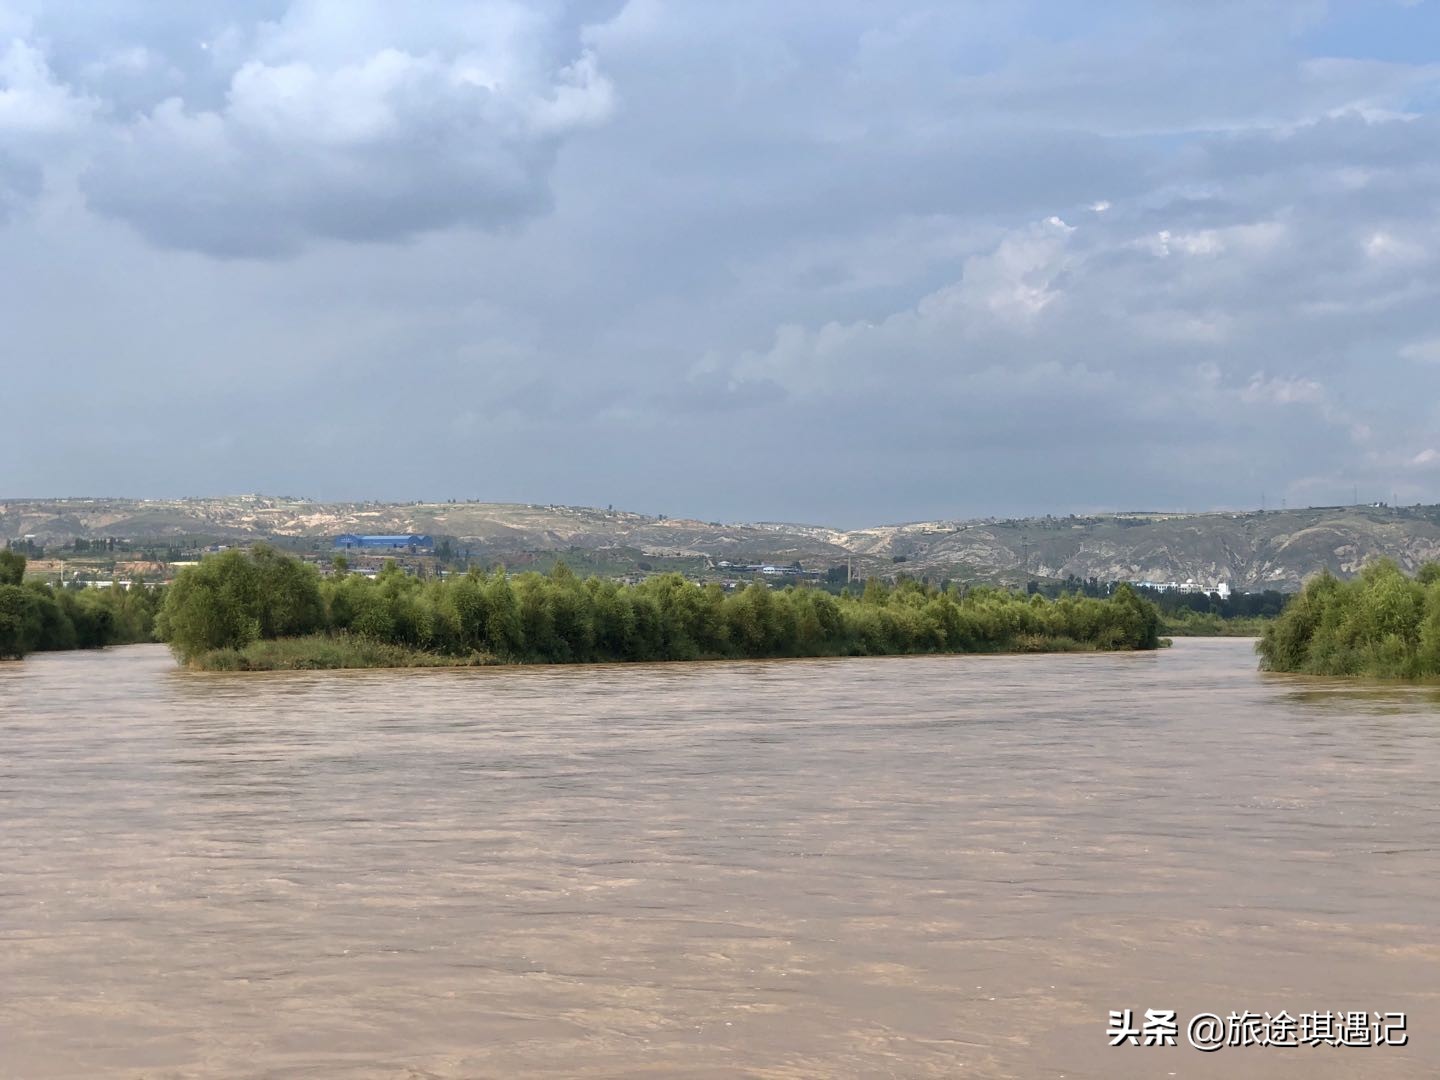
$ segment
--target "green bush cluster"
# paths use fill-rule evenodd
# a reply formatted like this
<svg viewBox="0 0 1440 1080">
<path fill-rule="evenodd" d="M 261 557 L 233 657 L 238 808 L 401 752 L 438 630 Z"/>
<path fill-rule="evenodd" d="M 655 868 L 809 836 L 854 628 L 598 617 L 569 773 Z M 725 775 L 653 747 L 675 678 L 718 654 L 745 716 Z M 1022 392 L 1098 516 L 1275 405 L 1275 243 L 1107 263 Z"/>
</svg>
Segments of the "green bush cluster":
<svg viewBox="0 0 1440 1080">
<path fill-rule="evenodd" d="M 1440 563 L 1428 563 L 1411 579 L 1392 562 L 1385 560 L 1370 565 L 1355 578 L 1345 583 L 1327 572 L 1309 581 L 1300 595 L 1267 628 L 1257 647 L 1263 668 L 1274 671 L 1329 675 L 1359 675 L 1383 678 L 1416 679 L 1440 675 Z"/>
<path fill-rule="evenodd" d="M 30 652 L 98 647 L 152 640 L 153 625 L 160 600 L 157 591 L 143 588 L 98 590 L 92 588 L 56 589 L 42 582 L 23 582 L 26 560 L 11 551 L 0 552 L 0 659 L 21 658 Z"/>
<path fill-rule="evenodd" d="M 242 651 L 259 641 L 326 633 L 453 657 L 479 655 L 503 662 L 581 662 L 1093 648 L 1148 649 L 1158 645 L 1158 611 L 1126 586 L 1104 600 L 1068 596 L 1055 601 L 981 589 L 962 596 L 908 581 L 891 588 L 872 581 L 861 597 L 837 597 L 813 588 L 770 589 L 757 583 L 730 595 L 718 585 L 700 586 L 677 575 L 659 576 L 634 585 L 577 576 L 561 565 L 549 574 L 472 573 L 424 582 L 389 566 L 375 578 L 342 573 L 323 579 L 314 568 L 266 547 L 211 556 L 180 574 L 169 589 L 158 631 L 182 659 L 193 663 L 217 650 Z"/>
</svg>

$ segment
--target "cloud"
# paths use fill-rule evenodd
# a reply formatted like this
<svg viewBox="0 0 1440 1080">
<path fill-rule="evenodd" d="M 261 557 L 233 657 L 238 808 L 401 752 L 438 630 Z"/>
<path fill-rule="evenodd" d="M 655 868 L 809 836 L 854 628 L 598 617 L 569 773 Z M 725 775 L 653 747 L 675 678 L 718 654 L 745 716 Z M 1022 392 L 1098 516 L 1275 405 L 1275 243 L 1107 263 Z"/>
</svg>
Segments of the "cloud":
<svg viewBox="0 0 1440 1080">
<path fill-rule="evenodd" d="M 56 78 L 40 51 L 17 37 L 7 41 L 0 35 L 0 223 L 19 209 L 30 204 L 43 190 L 46 165 L 66 152 L 89 124 L 98 106 L 95 101 L 73 91 Z M 0 16 L 0 31 L 6 23 Z"/>
<path fill-rule="evenodd" d="M 182 48 L 176 42 L 118 42 L 72 66 L 74 80 L 107 95 L 102 101 L 57 81 L 40 46 L 17 38 L 0 57 L 0 131 L 50 133 L 94 123 L 80 185 L 93 210 L 127 222 L 157 244 L 225 256 L 290 256 L 315 240 L 394 241 L 450 225 L 501 228 L 541 213 L 550 203 L 549 179 L 559 147 L 573 133 L 605 123 L 615 107 L 615 90 L 592 54 L 581 47 L 567 7 L 506 2 L 438 3 L 411 20 L 378 1 L 297 0 L 272 21 L 226 23 Z"/>
<path fill-rule="evenodd" d="M 730 372 L 730 393 L 753 382 L 781 390 L 792 403 L 819 402 L 846 418 L 882 397 L 913 438 L 930 431 L 927 450 L 1014 474 L 1021 466 L 995 460 L 995 453 L 1043 445 L 1066 448 L 1067 465 L 1139 474 L 1149 470 L 1110 461 L 1118 440 L 1152 463 L 1207 462 L 1243 476 L 1290 469 L 1309 484 L 1343 486 L 1345 475 L 1389 478 L 1401 448 L 1429 421 L 1413 401 L 1402 407 L 1348 355 L 1384 326 L 1360 306 L 1319 320 L 1316 304 L 1396 303 L 1390 272 L 1378 274 L 1362 244 L 1347 247 L 1321 203 L 1300 209 L 1286 205 L 1227 210 L 1199 229 L 1187 222 L 1187 200 L 1172 196 L 1168 206 L 1128 207 L 1070 226 L 1058 215 L 1012 229 L 964 259 L 959 276 L 891 315 L 819 325 L 784 324 L 766 350 L 740 352 L 728 364 L 710 355 L 707 370 Z M 1402 347 L 1405 357 L 1427 357 L 1423 344 Z M 749 407 L 762 414 L 770 403 L 758 395 Z M 1248 460 L 1237 451 L 1254 445 Z"/>
<path fill-rule="evenodd" d="M 1314 380 L 1301 377 L 1267 377 L 1262 371 L 1255 374 L 1240 392 L 1240 400 L 1248 404 L 1272 404 L 1276 405 L 1317 404 L 1325 399 L 1324 387 Z"/>
<path fill-rule="evenodd" d="M 546 180 L 559 138 L 574 128 L 601 120 L 609 109 L 610 90 L 587 57 L 564 69 L 546 93 L 516 94 L 478 82 L 462 56 L 449 62 L 386 50 L 353 64 L 322 72 L 307 64 L 268 65 L 251 61 L 236 72 L 223 110 L 191 112 L 177 99 L 168 100 L 115 136 L 83 183 L 95 208 L 126 220 L 158 243 L 230 255 L 288 254 L 315 237 L 349 240 L 393 240 L 452 224 L 498 227 L 536 213 L 548 203 Z"/>
<path fill-rule="evenodd" d="M 1065 249 L 1069 234 L 1075 230 L 1057 216 L 1051 216 L 1038 226 L 1005 238 L 992 254 L 969 258 L 958 289 L 952 295 L 931 297 L 921 302 L 921 311 L 956 300 L 970 307 L 988 311 L 1001 320 L 1020 327 L 1030 324 L 1062 295 L 1058 281 L 1066 269 Z"/>
<path fill-rule="evenodd" d="M 96 103 L 77 94 L 56 80 L 40 50 L 20 39 L 12 39 L 0 54 L 0 132 L 8 139 L 53 135 L 73 132 L 86 124 L 97 107 Z"/>
<path fill-rule="evenodd" d="M 39 168 L 0 149 L 0 225 L 18 209 L 30 203 L 41 191 L 43 183 L 42 173 Z"/>
<path fill-rule="evenodd" d="M 1440 364 L 1440 337 L 1423 341 L 1409 343 L 1400 348 L 1399 354 L 1403 359 L 1426 364 Z"/>
<path fill-rule="evenodd" d="M 1437 69 L 1423 47 L 1435 10 L 1308 0 L 983 4 L 834 0 L 817 21 L 812 5 L 603 0 L 394 4 L 368 0 L 222 0 L 202 5 L 0 0 L 0 46 L 11 125 L 0 130 L 1 312 L 21 400 L 73 385 L 63 415 L 17 416 L 15 437 L 56 452 L 25 456 L 11 482 L 30 491 L 280 489 L 363 496 L 481 496 L 605 503 L 713 516 L 805 516 L 844 521 L 1104 506 L 1224 505 L 1287 494 L 1334 502 L 1354 487 L 1439 498 L 1435 470 L 1411 465 L 1440 424 L 1440 250 Z M 433 445 L 424 469 L 378 445 L 374 432 L 423 432 Z M 777 467 L 804 484 L 754 484 Z"/>
<path fill-rule="evenodd" d="M 1143 245 L 1152 254 L 1162 258 L 1174 255 L 1194 257 L 1217 257 L 1227 253 L 1264 253 L 1283 241 L 1285 230 L 1281 222 L 1272 221 L 1259 223 L 1174 232 L 1169 229 L 1161 229 L 1143 241 Z"/>
<path fill-rule="evenodd" d="M 1397 237 L 1388 231 L 1377 230 L 1364 241 L 1364 250 L 1371 259 L 1405 264 L 1417 264 L 1425 262 L 1428 256 L 1426 249 L 1420 244 Z"/>
</svg>

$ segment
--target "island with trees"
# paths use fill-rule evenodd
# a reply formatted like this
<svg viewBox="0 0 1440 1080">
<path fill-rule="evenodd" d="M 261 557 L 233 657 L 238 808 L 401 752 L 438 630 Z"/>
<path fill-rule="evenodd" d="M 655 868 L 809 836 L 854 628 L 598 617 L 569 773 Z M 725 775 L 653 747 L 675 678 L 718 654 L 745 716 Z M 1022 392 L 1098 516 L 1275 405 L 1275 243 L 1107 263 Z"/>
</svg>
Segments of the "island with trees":
<svg viewBox="0 0 1440 1080">
<path fill-rule="evenodd" d="M 1357 577 L 1345 582 L 1326 572 L 1311 579 L 1300 594 L 1266 628 L 1257 646 L 1263 668 L 1275 672 L 1413 680 L 1440 678 L 1440 563 L 1426 563 L 1410 578 L 1391 560 L 1381 560 L 1366 567 Z"/>
<path fill-rule="evenodd" d="M 1160 644 L 1158 610 L 1125 585 L 1106 598 L 1025 596 L 988 588 L 942 590 L 909 580 L 890 586 L 872 580 L 861 595 L 834 595 L 817 588 L 772 589 L 759 582 L 729 593 L 718 584 L 700 585 L 672 573 L 629 585 L 595 577 L 582 579 L 560 564 L 548 574 L 472 571 L 424 581 L 390 566 L 373 578 L 347 571 L 342 559 L 329 576 L 293 557 L 262 545 L 213 555 L 182 571 L 168 588 L 155 630 L 187 667 L 210 671 L 842 656 L 891 654 L 1155 649 Z"/>
</svg>

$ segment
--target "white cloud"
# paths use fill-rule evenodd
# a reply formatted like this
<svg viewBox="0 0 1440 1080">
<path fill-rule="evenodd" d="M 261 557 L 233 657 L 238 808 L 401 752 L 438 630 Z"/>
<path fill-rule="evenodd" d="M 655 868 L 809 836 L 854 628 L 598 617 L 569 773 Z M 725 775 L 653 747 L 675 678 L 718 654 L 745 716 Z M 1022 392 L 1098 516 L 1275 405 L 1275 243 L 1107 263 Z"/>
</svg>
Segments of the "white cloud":
<svg viewBox="0 0 1440 1080">
<path fill-rule="evenodd" d="M 966 261 L 963 276 L 959 285 L 921 300 L 918 310 L 925 317 L 957 302 L 972 310 L 984 311 L 1013 326 L 1028 326 L 1063 295 L 1059 280 L 1069 264 L 1067 249 L 1074 228 L 1053 215 L 1042 224 L 1007 236 L 991 254 L 972 257 Z"/>
<path fill-rule="evenodd" d="M 0 131 L 8 140 L 17 137 L 72 133 L 85 125 L 98 108 L 97 103 L 73 92 L 55 78 L 42 52 L 26 41 L 17 38 L 11 40 L 0 54 Z"/>
<path fill-rule="evenodd" d="M 1240 392 L 1240 399 L 1248 404 L 1271 404 L 1280 405 L 1303 404 L 1318 404 L 1325 399 L 1325 389 L 1321 384 L 1311 379 L 1300 377 L 1267 377 L 1263 371 L 1252 375 L 1250 380 Z"/>
<path fill-rule="evenodd" d="M 278 22 L 222 28 L 197 51 L 222 79 L 218 95 L 204 91 L 209 82 L 180 76 L 177 91 L 128 117 L 116 115 L 93 140 L 91 165 L 81 181 L 92 207 L 127 221 L 158 244 L 226 255 L 292 254 L 315 239 L 392 240 L 451 225 L 502 226 L 533 216 L 549 204 L 549 174 L 561 141 L 580 129 L 605 123 L 615 106 L 614 89 L 594 58 L 561 31 L 556 10 L 508 3 L 440 4 L 412 17 L 380 3 L 296 0 Z M 144 76 L 175 84 L 175 74 L 155 75 L 166 64 L 145 48 L 121 48 L 84 68 L 92 79 Z M 75 97 L 44 78 L 44 64 L 33 50 L 21 56 L 31 97 L 44 90 L 52 115 Z M 33 103 L 12 110 L 34 118 Z"/>
<path fill-rule="evenodd" d="M 1218 256 L 1227 252 L 1234 252 L 1251 255 L 1263 255 L 1273 250 L 1284 239 L 1285 229 L 1280 222 L 1259 222 L 1209 229 L 1175 232 L 1163 228 L 1139 243 L 1157 257 L 1168 257 L 1173 254 L 1195 257 Z"/>
<path fill-rule="evenodd" d="M 1428 364 L 1440 364 L 1440 337 L 1416 342 L 1405 345 L 1399 350 L 1399 354 L 1403 359 Z"/>
<path fill-rule="evenodd" d="M 1415 242 L 1397 237 L 1388 231 L 1378 230 L 1370 234 L 1364 243 L 1364 249 L 1367 256 L 1373 260 L 1404 264 L 1421 262 L 1429 258 L 1425 246 Z"/>
<path fill-rule="evenodd" d="M 831 321 L 814 330 L 792 324 L 780 327 L 769 350 L 745 353 L 731 366 L 736 382 L 766 380 L 795 392 L 825 392 L 857 384 L 876 385 L 893 378 L 923 377 L 938 368 L 953 372 L 967 366 L 966 354 L 975 349 L 975 341 L 991 333 L 1025 333 L 1062 294 L 1058 281 L 1070 264 L 1067 246 L 1075 229 L 1053 215 L 1044 221 L 1006 234 L 991 250 L 966 257 L 960 279 L 920 298 L 913 306 L 881 320 Z M 706 373 L 724 364 L 712 356 L 703 366 Z"/>
</svg>

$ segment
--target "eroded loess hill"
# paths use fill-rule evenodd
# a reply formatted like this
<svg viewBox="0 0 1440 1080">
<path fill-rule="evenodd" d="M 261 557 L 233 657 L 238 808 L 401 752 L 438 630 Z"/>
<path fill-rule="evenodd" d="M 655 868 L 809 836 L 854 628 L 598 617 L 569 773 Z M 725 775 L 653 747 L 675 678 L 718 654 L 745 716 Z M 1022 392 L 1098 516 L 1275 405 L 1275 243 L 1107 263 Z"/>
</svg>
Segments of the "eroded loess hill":
<svg viewBox="0 0 1440 1080">
<path fill-rule="evenodd" d="M 800 562 L 812 568 L 852 563 L 858 575 L 901 572 L 1018 583 L 1031 578 L 1227 582 L 1235 589 L 1297 588 L 1304 578 L 1324 568 L 1346 577 L 1377 558 L 1389 557 L 1407 571 L 1440 557 L 1440 507 L 1338 507 L 1271 512 L 1184 514 L 1146 513 L 997 520 L 928 522 L 845 531 L 803 524 L 710 522 L 660 518 L 622 511 L 550 505 L 483 503 L 324 503 L 297 499 L 247 496 L 180 500 L 69 499 L 0 501 L 0 537 L 32 536 L 46 546 L 106 537 L 313 538 L 318 542 L 342 532 L 420 532 L 455 538 L 478 554 L 623 548 L 659 555 L 739 561 Z"/>
</svg>

